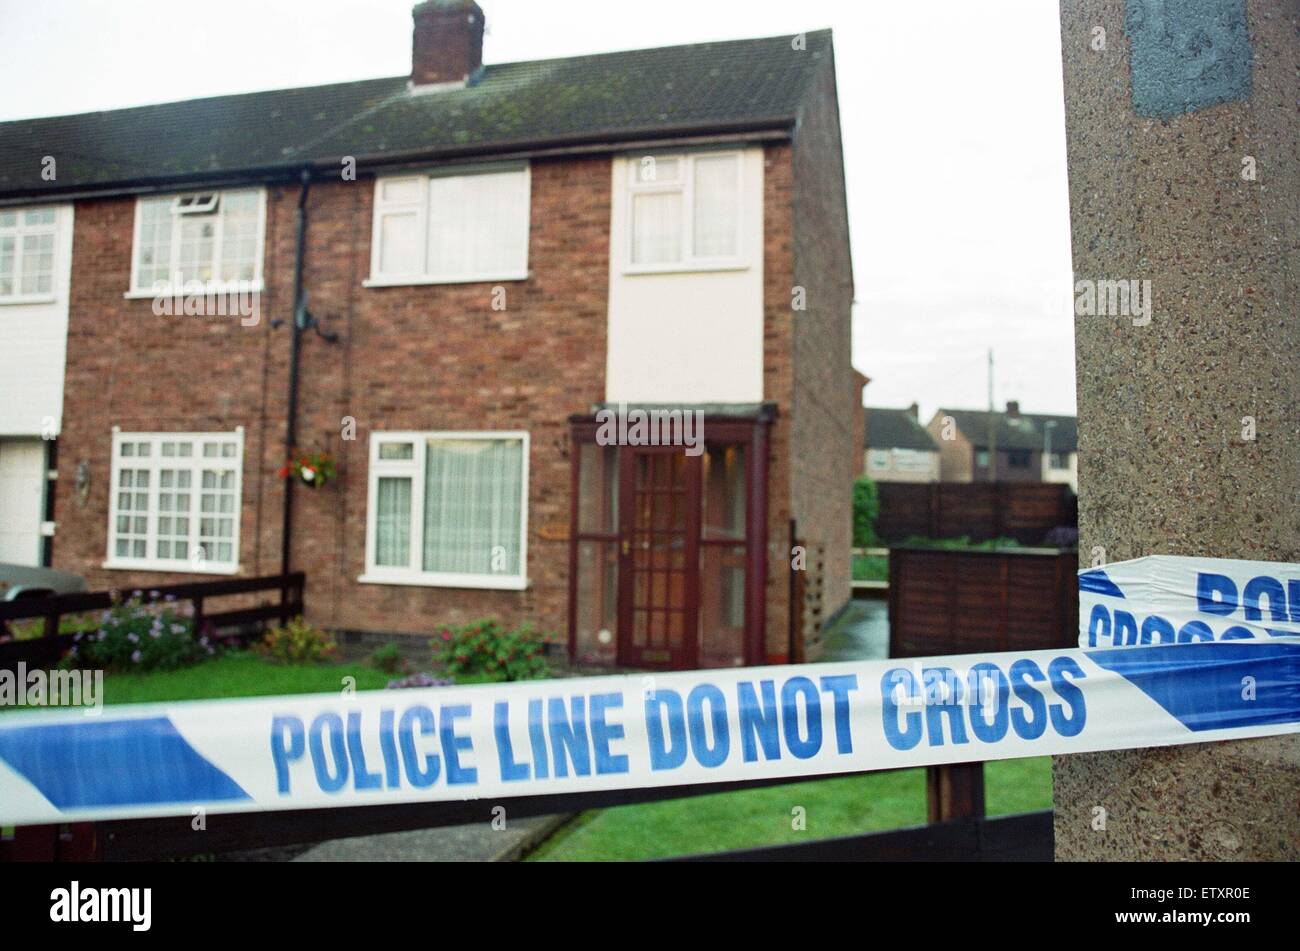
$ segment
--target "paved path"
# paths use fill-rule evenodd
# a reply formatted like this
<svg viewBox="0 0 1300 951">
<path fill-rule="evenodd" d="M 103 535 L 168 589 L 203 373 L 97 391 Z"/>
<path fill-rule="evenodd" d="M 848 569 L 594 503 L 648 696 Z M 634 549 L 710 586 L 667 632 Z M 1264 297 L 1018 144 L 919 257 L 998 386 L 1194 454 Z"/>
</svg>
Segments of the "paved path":
<svg viewBox="0 0 1300 951">
<path fill-rule="evenodd" d="M 886 600 L 868 599 L 855 599 L 833 628 L 826 634 L 826 645 L 822 654 L 818 659 L 822 662 L 886 659 L 888 655 L 889 641 L 888 608 Z"/>
<path fill-rule="evenodd" d="M 552 831 L 568 819 L 568 814 L 508 820 L 506 830 L 494 830 L 487 822 L 336 840 L 314 846 L 293 859 L 298 862 L 341 862 L 355 861 L 378 862 L 469 862 L 517 861 L 525 851 L 549 836 Z"/>
</svg>

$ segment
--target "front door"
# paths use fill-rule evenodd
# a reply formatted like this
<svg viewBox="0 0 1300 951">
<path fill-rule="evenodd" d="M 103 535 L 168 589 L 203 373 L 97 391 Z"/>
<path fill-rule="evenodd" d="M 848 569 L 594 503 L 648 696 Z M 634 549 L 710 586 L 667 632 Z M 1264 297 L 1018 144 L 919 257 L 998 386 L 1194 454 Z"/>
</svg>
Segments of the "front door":
<svg viewBox="0 0 1300 951">
<path fill-rule="evenodd" d="M 0 440 L 0 562 L 29 566 L 40 566 L 42 562 L 42 543 L 41 526 L 44 510 L 44 496 L 46 481 L 46 444 L 38 440 Z"/>
<path fill-rule="evenodd" d="M 626 447 L 620 454 L 620 497 L 628 501 L 620 511 L 620 583 L 617 663 L 629 667 L 682 669 L 697 666 L 699 536 L 700 516 L 700 456 L 687 456 L 680 447 Z"/>
</svg>

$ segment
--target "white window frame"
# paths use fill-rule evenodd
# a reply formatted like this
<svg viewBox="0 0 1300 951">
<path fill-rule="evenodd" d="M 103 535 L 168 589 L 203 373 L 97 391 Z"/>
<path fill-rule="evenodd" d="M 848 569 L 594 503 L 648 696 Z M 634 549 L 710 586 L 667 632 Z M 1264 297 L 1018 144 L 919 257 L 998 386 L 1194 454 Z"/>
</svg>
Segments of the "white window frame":
<svg viewBox="0 0 1300 951">
<path fill-rule="evenodd" d="M 875 448 L 876 449 L 868 449 L 868 458 L 869 464 L 872 468 L 883 469 L 887 469 L 891 467 L 892 463 L 892 450 Z"/>
<path fill-rule="evenodd" d="M 163 571 L 172 573 L 233 575 L 239 572 L 240 552 L 240 525 L 242 514 L 242 480 L 244 456 L 244 426 L 231 431 L 213 432 L 125 432 L 114 426 L 110 467 L 110 488 L 108 522 L 106 534 L 106 558 L 102 566 L 106 569 Z M 214 457 L 203 457 L 202 446 L 204 442 L 223 443 L 234 440 L 236 445 L 234 492 L 236 502 L 231 541 L 234 561 L 220 562 L 205 555 L 202 563 L 196 564 L 193 556 L 199 545 L 201 475 L 203 468 L 210 468 Z M 191 522 L 189 537 L 190 552 L 185 559 L 160 559 L 155 555 L 158 538 L 158 520 L 159 470 L 189 468 L 193 473 L 189 491 L 193 498 L 188 516 Z M 146 558 L 115 556 L 114 549 L 117 538 L 118 496 L 120 489 L 120 472 L 124 468 L 149 470 L 146 546 Z M 194 442 L 195 450 L 191 457 L 162 457 L 161 443 L 174 442 Z M 150 442 L 150 457 L 121 457 L 119 447 L 124 442 Z M 228 457 L 216 456 L 214 461 L 225 461 Z"/>
<path fill-rule="evenodd" d="M 200 293 L 217 294 L 236 292 L 259 293 L 264 290 L 263 271 L 267 222 L 267 197 L 265 187 L 256 187 L 185 192 L 170 196 L 160 195 L 144 195 L 137 197 L 135 204 L 129 288 L 124 297 L 128 299 L 154 298 L 158 296 L 187 293 L 186 286 L 176 287 L 173 281 L 178 272 L 181 243 L 179 219 L 187 216 L 208 213 L 214 213 L 217 225 L 213 239 L 214 274 L 219 273 L 222 260 L 223 219 L 218 200 L 229 194 L 244 192 L 256 192 L 258 197 L 258 226 L 253 279 L 229 281 L 215 279 L 202 283 Z M 155 286 L 141 287 L 137 284 L 141 248 L 140 239 L 145 201 L 164 200 L 171 197 L 171 211 L 177 221 L 173 223 L 168 273 L 171 277 Z M 207 211 L 205 206 L 193 207 L 182 207 L 182 200 L 210 194 L 218 199 L 215 209 Z"/>
<path fill-rule="evenodd" d="M 0 208 L 0 212 L 16 213 L 16 225 L 9 227 L 0 226 L 0 235 L 14 238 L 14 269 L 13 273 L 14 293 L 0 296 L 0 305 L 12 305 L 50 303 L 57 299 L 60 252 L 59 242 L 60 210 L 57 206 L 28 206 Z M 19 290 L 22 278 L 23 250 L 24 237 L 47 235 L 53 235 L 53 262 L 50 291 L 25 294 Z M 50 210 L 54 215 L 53 223 L 29 226 L 24 223 L 26 212 Z"/>
<path fill-rule="evenodd" d="M 528 279 L 531 244 L 531 164 L 527 162 L 512 162 L 475 166 L 457 166 L 417 172 L 378 176 L 374 181 L 370 273 L 362 285 L 367 288 L 378 287 L 519 281 Z M 499 174 L 513 171 L 524 173 L 523 231 L 525 237 L 521 267 L 513 270 L 434 275 L 428 274 L 429 202 L 429 181 L 434 178 L 463 177 L 482 174 Z M 419 240 L 418 259 L 421 263 L 421 270 L 409 273 L 385 273 L 380 270 L 382 221 L 386 214 L 416 213 Z M 406 180 L 419 184 L 418 198 L 410 201 L 383 201 L 383 185 Z"/>
<path fill-rule="evenodd" d="M 623 274 L 653 274 L 737 270 L 748 269 L 751 250 L 747 247 L 745 227 L 745 150 L 710 150 L 697 152 L 640 154 L 626 159 L 625 218 L 624 233 L 620 238 Z M 695 227 L 695 163 L 697 159 L 731 157 L 736 161 L 737 250 L 735 255 L 716 257 L 701 257 L 694 253 Z M 683 230 L 681 236 L 682 259 L 676 262 L 634 263 L 635 215 L 635 196 L 648 193 L 666 193 L 679 192 L 682 197 L 681 225 Z M 677 160 L 683 170 L 682 179 L 672 182 L 643 182 L 639 180 L 639 167 L 647 156 L 658 161 Z"/>
<path fill-rule="evenodd" d="M 359 583 L 502 590 L 524 590 L 528 587 L 527 558 L 530 439 L 528 431 L 373 431 L 370 438 L 365 557 L 365 573 L 358 578 Z M 479 574 L 428 572 L 421 569 L 424 546 L 425 477 L 427 444 L 433 440 L 484 441 L 516 440 L 520 442 L 522 454 L 518 574 Z M 412 479 L 409 563 L 406 567 L 376 565 L 378 486 L 380 477 L 408 477 Z M 379 459 L 380 444 L 404 442 L 413 444 L 412 458 L 400 460 Z"/>
</svg>

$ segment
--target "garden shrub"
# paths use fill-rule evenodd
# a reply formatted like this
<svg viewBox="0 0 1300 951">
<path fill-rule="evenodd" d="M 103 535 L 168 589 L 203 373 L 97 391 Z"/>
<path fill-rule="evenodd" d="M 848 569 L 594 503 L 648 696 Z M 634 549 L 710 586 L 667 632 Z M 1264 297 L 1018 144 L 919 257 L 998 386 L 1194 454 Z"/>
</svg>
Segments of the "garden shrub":
<svg viewBox="0 0 1300 951">
<path fill-rule="evenodd" d="M 433 640 L 433 660 L 449 675 L 459 680 L 469 679 L 492 682 L 544 679 L 550 675 L 550 667 L 545 656 L 545 640 L 526 625 L 514 630 L 506 630 L 494 620 L 485 620 L 455 628 L 449 627 L 440 630 Z"/>
<path fill-rule="evenodd" d="M 859 548 L 876 547 L 878 543 L 876 532 L 876 521 L 879 514 L 879 500 L 877 487 L 874 481 L 864 476 L 855 480 L 853 488 L 853 546 Z"/>
<path fill-rule="evenodd" d="M 138 590 L 127 600 L 117 600 L 101 616 L 96 630 L 75 634 L 72 646 L 63 659 L 64 667 L 111 669 L 136 671 L 171 670 L 192 665 L 215 654 L 217 649 L 205 633 L 196 639 L 191 604 L 179 604 L 172 599 L 146 604 Z"/>
<path fill-rule="evenodd" d="M 255 651 L 268 659 L 289 663 L 314 664 L 333 661 L 338 654 L 338 645 L 331 634 L 304 621 L 301 616 L 297 616 L 283 626 L 275 625 L 252 647 Z"/>
<path fill-rule="evenodd" d="M 397 644 L 391 642 L 375 650 L 371 656 L 371 662 L 378 669 L 387 673 L 393 674 L 404 671 L 406 667 L 406 663 Z"/>
</svg>

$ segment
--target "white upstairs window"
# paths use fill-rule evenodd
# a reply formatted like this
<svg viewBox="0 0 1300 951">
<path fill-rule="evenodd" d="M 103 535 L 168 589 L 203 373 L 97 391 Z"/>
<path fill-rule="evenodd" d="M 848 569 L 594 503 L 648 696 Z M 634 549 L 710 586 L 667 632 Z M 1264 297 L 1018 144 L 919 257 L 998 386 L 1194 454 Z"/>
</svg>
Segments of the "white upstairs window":
<svg viewBox="0 0 1300 951">
<path fill-rule="evenodd" d="M 376 179 L 370 286 L 404 284 L 521 280 L 527 278 L 530 211 L 530 169 L 524 165 L 412 175 L 383 177 Z"/>
<path fill-rule="evenodd" d="M 473 588 L 520 589 L 526 588 L 526 541 L 529 438 L 526 432 L 391 432 L 371 434 L 365 573 L 362 582 Z"/>
<path fill-rule="evenodd" d="M 106 567 L 209 573 L 234 573 L 238 569 L 243 430 L 223 433 L 114 433 L 110 513 Z"/>
<path fill-rule="evenodd" d="M 734 268 L 744 266 L 741 244 L 741 152 L 707 152 L 677 155 L 649 155 L 628 159 L 628 202 L 630 226 L 627 242 L 628 271 L 702 270 Z"/>
<path fill-rule="evenodd" d="M 0 303 L 19 303 L 33 301 L 46 301 L 54 298 L 54 265 L 57 218 L 56 210 L 52 208 L 0 210 Z"/>
<path fill-rule="evenodd" d="M 265 192 L 259 188 L 144 197 L 137 199 L 133 248 L 132 278 L 129 296 L 150 296 L 160 293 L 177 293 L 198 283 L 205 290 L 261 290 L 265 213 Z"/>
</svg>

